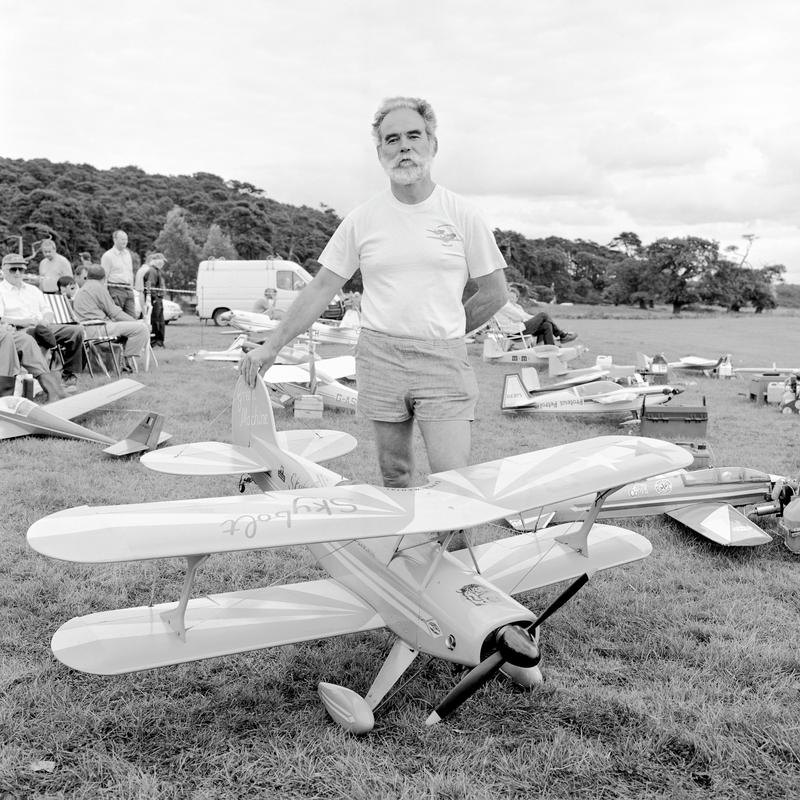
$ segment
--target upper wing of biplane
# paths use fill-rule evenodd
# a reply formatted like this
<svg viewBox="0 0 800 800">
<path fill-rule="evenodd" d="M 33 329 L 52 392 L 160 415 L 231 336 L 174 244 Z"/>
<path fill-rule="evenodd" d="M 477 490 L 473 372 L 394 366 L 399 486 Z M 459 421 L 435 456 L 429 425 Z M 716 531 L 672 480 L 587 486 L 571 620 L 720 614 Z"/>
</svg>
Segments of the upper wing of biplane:
<svg viewBox="0 0 800 800">
<path fill-rule="evenodd" d="M 271 492 L 255 495 L 98 507 L 81 506 L 52 514 L 34 523 L 27 533 L 30 546 L 53 558 L 83 562 L 108 562 L 180 556 L 442 531 L 475 526 L 529 509 L 612 488 L 688 465 L 693 460 L 689 452 L 671 443 L 639 437 L 611 436 L 577 442 L 432 475 L 427 485 L 410 489 L 393 489 L 361 484 Z"/>
</svg>

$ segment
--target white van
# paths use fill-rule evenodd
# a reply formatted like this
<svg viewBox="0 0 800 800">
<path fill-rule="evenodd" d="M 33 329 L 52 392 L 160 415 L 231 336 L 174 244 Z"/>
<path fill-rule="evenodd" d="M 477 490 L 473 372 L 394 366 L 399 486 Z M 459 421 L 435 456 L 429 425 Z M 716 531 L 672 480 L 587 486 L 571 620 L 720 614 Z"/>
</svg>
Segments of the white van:
<svg viewBox="0 0 800 800">
<path fill-rule="evenodd" d="M 220 315 L 231 310 L 252 311 L 255 302 L 263 296 L 265 288 L 276 289 L 276 308 L 286 311 L 297 295 L 312 279 L 311 274 L 298 264 L 284 260 L 238 260 L 212 259 L 199 263 L 196 288 L 197 300 L 197 314 L 202 319 L 213 319 L 216 325 L 220 325 Z M 340 320 L 344 312 L 343 302 L 337 297 L 330 304 L 323 317 Z"/>
</svg>

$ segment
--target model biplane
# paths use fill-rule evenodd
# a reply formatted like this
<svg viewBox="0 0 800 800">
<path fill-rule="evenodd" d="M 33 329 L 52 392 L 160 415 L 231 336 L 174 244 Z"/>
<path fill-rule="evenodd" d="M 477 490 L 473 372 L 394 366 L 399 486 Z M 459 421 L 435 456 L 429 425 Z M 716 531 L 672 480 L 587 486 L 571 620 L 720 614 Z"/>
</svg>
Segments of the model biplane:
<svg viewBox="0 0 800 800">
<path fill-rule="evenodd" d="M 305 430 L 277 432 L 265 386 L 260 381 L 252 391 L 240 378 L 233 399 L 233 442 L 180 445 L 148 454 L 142 461 L 150 468 L 179 475 L 248 473 L 263 494 L 116 506 L 70 508 L 39 520 L 27 531 L 30 547 L 52 558 L 89 563 L 184 557 L 188 565 L 180 602 L 90 614 L 64 623 L 51 640 L 54 654 L 71 668 L 99 674 L 116 674 L 284 644 L 384 628 L 395 634 L 396 642 L 366 696 L 325 681 L 318 686 L 322 701 L 334 720 L 355 733 L 371 729 L 376 708 L 420 652 L 473 668 L 428 717 L 429 725 L 448 715 L 500 669 L 528 688 L 540 681 L 539 626 L 575 594 L 592 573 L 645 558 L 652 546 L 639 534 L 595 521 L 607 493 L 624 484 L 688 465 L 691 455 L 667 442 L 631 436 L 601 437 L 431 475 L 426 485 L 404 490 L 349 483 L 317 462 L 349 452 L 356 440 L 342 432 Z M 191 598 L 195 572 L 211 553 L 306 545 L 330 578 Z M 455 532 L 548 503 L 562 502 L 595 491 L 597 499 L 581 525 L 558 526 L 450 553 L 446 549 Z M 538 616 L 511 596 L 563 581 L 574 582 Z"/>
<path fill-rule="evenodd" d="M 599 380 L 567 386 L 566 382 L 550 387 L 528 389 L 519 374 L 505 375 L 501 406 L 503 412 L 558 414 L 581 414 L 606 415 L 621 412 L 631 412 L 638 414 L 641 410 L 644 397 L 648 406 L 666 403 L 675 395 L 683 392 L 682 388 L 668 385 L 651 386 L 645 383 L 623 386 L 611 380 Z M 533 377 L 528 373 L 525 377 L 531 382 Z"/>
<path fill-rule="evenodd" d="M 42 406 L 22 397 L 0 397 L 0 440 L 30 435 L 40 435 L 79 439 L 109 445 L 103 451 L 115 456 L 128 455 L 155 447 L 172 437 L 162 431 L 163 418 L 159 414 L 148 413 L 124 439 L 117 440 L 74 422 L 72 420 L 144 388 L 143 384 L 131 379 L 123 379 L 49 403 Z"/>
<path fill-rule="evenodd" d="M 786 507 L 796 495 L 797 485 L 783 478 L 752 469 L 739 467 L 715 467 L 691 471 L 680 470 L 629 484 L 608 495 L 597 519 L 618 519 L 665 514 L 712 541 L 723 546 L 754 546 L 769 543 L 772 537 L 754 523 L 753 518 L 775 515 L 782 516 Z M 507 520 L 516 530 L 536 530 L 548 526 L 582 519 L 592 506 L 593 497 L 588 495 L 564 503 L 533 510 Z"/>
</svg>

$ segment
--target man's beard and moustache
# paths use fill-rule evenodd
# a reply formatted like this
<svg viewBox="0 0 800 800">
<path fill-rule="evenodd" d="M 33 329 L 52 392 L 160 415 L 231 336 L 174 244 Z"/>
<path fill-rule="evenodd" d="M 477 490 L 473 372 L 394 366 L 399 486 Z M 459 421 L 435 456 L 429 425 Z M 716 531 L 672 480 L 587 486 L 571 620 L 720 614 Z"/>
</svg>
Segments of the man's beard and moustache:
<svg viewBox="0 0 800 800">
<path fill-rule="evenodd" d="M 430 170 L 430 166 L 432 161 L 432 156 L 408 155 L 400 155 L 393 159 L 392 162 L 383 162 L 382 166 L 387 174 L 393 182 L 402 185 L 409 185 L 417 182 L 423 178 Z M 405 160 L 415 162 L 412 164 L 407 164 L 402 166 L 396 165 Z"/>
</svg>

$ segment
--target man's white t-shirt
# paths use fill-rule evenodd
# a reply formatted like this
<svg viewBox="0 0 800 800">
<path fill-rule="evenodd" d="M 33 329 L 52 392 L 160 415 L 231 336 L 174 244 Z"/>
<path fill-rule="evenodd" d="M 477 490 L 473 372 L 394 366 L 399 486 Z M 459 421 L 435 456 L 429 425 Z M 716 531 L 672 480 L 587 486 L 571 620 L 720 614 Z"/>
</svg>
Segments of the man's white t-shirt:
<svg viewBox="0 0 800 800">
<path fill-rule="evenodd" d="M 465 335 L 466 318 L 462 300 L 463 289 L 468 279 L 484 276 L 506 267 L 491 230 L 476 210 L 456 194 L 437 185 L 429 198 L 417 204 L 402 204 L 389 190 L 371 199 L 348 214 L 334 233 L 318 259 L 323 266 L 347 280 L 360 268 L 364 289 L 361 305 L 361 327 L 393 335 L 425 339 L 454 339 Z"/>
</svg>

